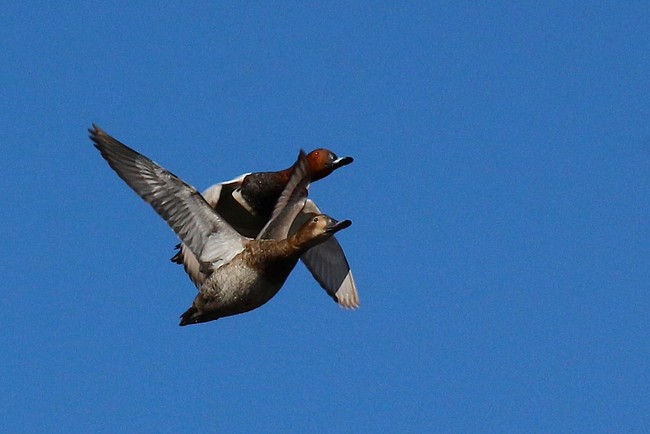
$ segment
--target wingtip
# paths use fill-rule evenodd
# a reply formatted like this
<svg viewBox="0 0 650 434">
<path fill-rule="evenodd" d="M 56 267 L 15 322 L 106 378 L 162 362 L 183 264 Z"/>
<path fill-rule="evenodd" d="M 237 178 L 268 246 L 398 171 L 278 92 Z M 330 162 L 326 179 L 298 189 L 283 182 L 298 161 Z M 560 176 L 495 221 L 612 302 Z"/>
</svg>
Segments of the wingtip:
<svg viewBox="0 0 650 434">
<path fill-rule="evenodd" d="M 88 131 L 91 137 L 96 136 L 99 134 L 104 133 L 104 131 L 99 127 L 96 124 L 92 123 L 91 126 L 91 128 L 88 128 Z"/>
<path fill-rule="evenodd" d="M 109 136 L 101 128 L 96 125 L 97 124 L 91 123 L 92 127 L 88 129 L 89 137 L 93 142 L 94 146 L 98 149 L 101 150 L 100 145 L 101 136 Z"/>
<path fill-rule="evenodd" d="M 293 172 L 299 171 L 299 173 L 302 172 L 302 179 L 307 179 L 311 183 L 311 174 L 309 166 L 309 163 L 307 159 L 307 155 L 304 150 L 301 148 L 297 159 L 293 166 Z"/>
<path fill-rule="evenodd" d="M 341 307 L 348 309 L 354 309 L 359 308 L 360 304 L 355 282 L 351 270 L 348 273 L 335 295 L 338 303 Z"/>
</svg>

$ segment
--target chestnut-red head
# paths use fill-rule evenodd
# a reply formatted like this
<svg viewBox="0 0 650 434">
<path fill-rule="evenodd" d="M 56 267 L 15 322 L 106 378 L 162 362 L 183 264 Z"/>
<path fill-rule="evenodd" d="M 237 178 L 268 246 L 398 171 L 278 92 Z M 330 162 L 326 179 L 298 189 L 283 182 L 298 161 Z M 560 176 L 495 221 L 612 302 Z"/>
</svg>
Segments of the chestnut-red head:
<svg viewBox="0 0 650 434">
<path fill-rule="evenodd" d="M 348 156 L 339 158 L 336 154 L 329 150 L 324 148 L 320 148 L 310 152 L 307 156 L 311 174 L 312 182 L 323 178 L 329 175 L 333 171 L 340 167 L 344 166 L 353 162 L 353 158 Z"/>
</svg>

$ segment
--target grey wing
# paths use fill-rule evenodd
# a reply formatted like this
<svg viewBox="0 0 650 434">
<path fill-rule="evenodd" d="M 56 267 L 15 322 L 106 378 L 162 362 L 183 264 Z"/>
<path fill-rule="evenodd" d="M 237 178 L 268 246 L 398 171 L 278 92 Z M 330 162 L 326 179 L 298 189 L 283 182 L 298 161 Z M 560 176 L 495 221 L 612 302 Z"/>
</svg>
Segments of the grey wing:
<svg viewBox="0 0 650 434">
<path fill-rule="evenodd" d="M 291 226 L 297 216 L 303 208 L 307 197 L 307 189 L 309 186 L 311 178 L 308 163 L 304 151 L 301 150 L 298 159 L 294 165 L 294 169 L 288 182 L 277 202 L 271 217 L 259 234 L 257 239 L 284 239 L 288 237 Z"/>
<path fill-rule="evenodd" d="M 243 249 L 243 238 L 225 223 L 210 207 L 197 190 L 151 160 L 118 141 L 93 124 L 93 129 L 89 130 L 91 138 L 103 157 L 119 176 L 162 217 L 196 257 L 205 262 L 220 259 L 214 257 L 217 252 L 222 255 L 234 250 Z M 209 254 L 203 254 L 207 250 Z"/>
<path fill-rule="evenodd" d="M 188 247 L 183 243 L 179 243 L 176 247 L 178 250 L 171 260 L 176 263 L 183 265 L 185 271 L 197 288 L 201 287 L 207 276 L 203 271 L 200 262 Z M 243 179 L 248 174 L 244 174 L 234 179 L 226 182 L 215 184 L 204 190 L 201 194 L 211 208 L 217 210 L 218 205 L 224 201 L 223 195 L 225 195 L 227 200 L 232 191 L 240 185 Z"/>
<path fill-rule="evenodd" d="M 309 270 L 314 278 L 327 293 L 342 307 L 353 309 L 359 306 L 359 300 L 355 282 L 347 260 L 342 248 L 336 238 L 333 236 L 323 243 L 311 248 L 300 257 L 303 262 Z M 305 206 L 292 225 L 291 233 L 295 232 L 299 226 L 311 217 L 322 213 L 311 199 L 307 199 Z"/>
</svg>

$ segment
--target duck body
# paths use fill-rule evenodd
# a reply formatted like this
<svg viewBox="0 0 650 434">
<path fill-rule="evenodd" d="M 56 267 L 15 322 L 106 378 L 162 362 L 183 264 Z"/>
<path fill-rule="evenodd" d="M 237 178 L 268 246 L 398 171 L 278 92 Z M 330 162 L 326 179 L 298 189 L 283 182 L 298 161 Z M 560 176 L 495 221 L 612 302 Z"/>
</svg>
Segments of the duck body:
<svg viewBox="0 0 650 434">
<path fill-rule="evenodd" d="M 292 249 L 287 242 L 279 243 L 269 240 L 261 242 L 247 244 L 244 250 L 229 262 L 210 274 L 202 285 L 192 305 L 181 317 L 181 325 L 191 324 L 209 321 L 224 317 L 243 313 L 258 308 L 270 300 L 281 288 L 298 261 L 299 257 L 298 251 Z"/>
<path fill-rule="evenodd" d="M 244 208 L 252 214 L 267 220 L 270 217 L 278 198 L 289 180 L 284 173 L 268 172 L 258 172 L 256 173 L 251 173 L 244 177 L 241 185 L 237 190 L 239 197 L 235 196 L 238 203 L 246 204 Z M 218 208 L 224 208 L 223 204 Z"/>
<path fill-rule="evenodd" d="M 202 193 L 210 205 L 236 230 L 243 235 L 252 238 L 256 237 L 270 218 L 277 200 L 288 182 L 288 178 L 275 172 L 257 172 L 242 175 L 230 181 L 214 185 Z"/>
<path fill-rule="evenodd" d="M 274 172 L 256 172 L 243 174 L 229 181 L 216 184 L 205 190 L 202 194 L 211 207 L 240 234 L 253 238 L 257 237 L 270 218 L 276 202 L 291 177 L 293 167 Z M 300 258 L 320 285 L 340 306 L 348 308 L 356 308 L 359 304 L 358 294 L 351 270 L 342 248 L 335 236 L 304 253 Z M 339 157 L 330 150 L 320 148 L 309 153 L 306 158 L 309 165 L 312 181 L 324 178 L 335 170 L 352 162 L 352 157 Z M 199 262 L 189 249 L 181 243 L 176 247 L 180 250 L 172 257 L 172 261 L 183 265 L 186 272 L 198 289 L 207 278 L 201 271 Z M 297 216 L 290 230 L 290 234 L 294 233 L 303 222 L 315 215 L 322 213 L 313 201 L 307 199 L 306 204 Z"/>
<path fill-rule="evenodd" d="M 350 220 L 338 221 L 326 215 L 321 214 L 302 224 L 295 234 L 283 240 L 267 239 L 257 239 L 247 241 L 243 250 L 231 260 L 210 272 L 201 287 L 192 305 L 181 317 L 180 326 L 208 321 L 249 311 L 258 308 L 270 300 L 280 290 L 302 254 L 331 238 L 332 234 L 351 225 Z"/>
<path fill-rule="evenodd" d="M 290 178 L 277 201 L 271 216 L 256 238 L 249 238 L 241 235 L 226 222 L 206 201 L 197 190 L 149 159 L 116 140 L 94 125 L 89 135 L 112 169 L 167 222 L 196 259 L 204 279 L 191 306 L 181 317 L 180 325 L 200 323 L 253 310 L 270 300 L 281 288 L 302 254 L 314 247 L 331 239 L 333 234 L 351 224 L 349 220 L 339 222 L 323 213 L 307 220 L 290 236 L 289 232 L 297 216 L 305 205 L 310 178 L 310 173 L 306 157 L 302 150 L 293 168 Z"/>
</svg>

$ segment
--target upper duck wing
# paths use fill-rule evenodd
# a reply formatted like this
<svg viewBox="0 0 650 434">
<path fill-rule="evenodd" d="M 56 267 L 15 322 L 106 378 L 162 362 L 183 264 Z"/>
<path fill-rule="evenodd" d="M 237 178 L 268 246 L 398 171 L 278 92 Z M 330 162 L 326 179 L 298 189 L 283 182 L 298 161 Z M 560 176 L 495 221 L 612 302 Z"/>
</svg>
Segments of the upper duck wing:
<svg viewBox="0 0 650 434">
<path fill-rule="evenodd" d="M 161 216 L 201 262 L 215 263 L 218 268 L 219 263 L 228 260 L 244 248 L 245 239 L 229 226 L 213 210 L 197 190 L 173 174 L 137 152 L 118 141 L 94 125 L 89 131 L 95 146 L 119 176 Z"/>
<path fill-rule="evenodd" d="M 347 260 L 342 248 L 333 235 L 331 238 L 303 253 L 301 259 L 321 286 L 340 306 L 353 309 L 359 306 L 359 300 L 355 282 Z M 322 213 L 312 200 L 307 199 L 304 208 L 295 220 L 291 229 L 291 233 L 311 217 Z"/>
<path fill-rule="evenodd" d="M 244 174 L 232 180 L 212 185 L 204 191 L 201 194 L 212 209 L 216 210 L 223 219 L 242 235 L 252 238 L 256 236 L 259 228 L 253 233 L 242 231 L 236 226 L 232 224 L 233 219 L 229 218 L 229 214 L 224 215 L 221 211 L 234 212 L 243 208 L 239 204 L 233 203 L 232 192 L 240 186 L 243 180 L 248 174 Z M 197 288 L 201 287 L 207 276 L 203 271 L 200 262 L 188 247 L 183 243 L 179 243 L 176 247 L 179 251 L 170 259 L 174 262 L 183 265 L 185 271 Z"/>
<path fill-rule="evenodd" d="M 271 217 L 257 237 L 257 239 L 284 239 L 288 237 L 290 229 L 296 217 L 303 208 L 307 197 L 307 190 L 311 180 L 308 162 L 305 153 L 301 149 L 298 159 L 294 165 L 294 169 L 290 178 L 282 193 L 278 199 Z"/>
</svg>

